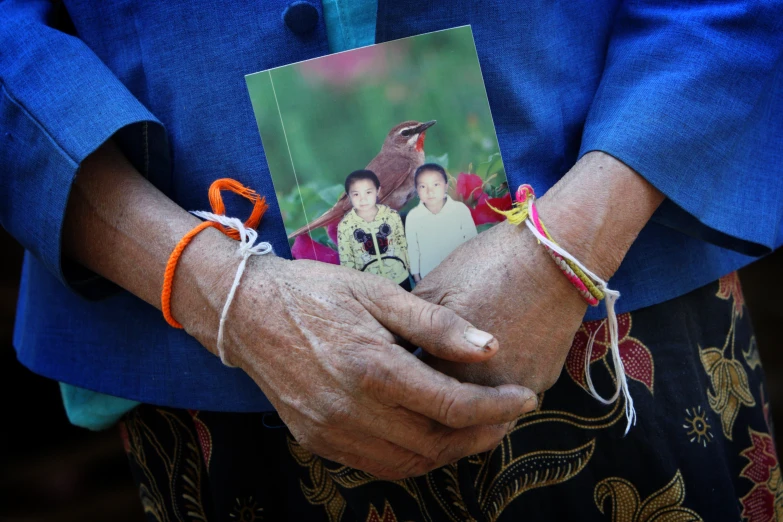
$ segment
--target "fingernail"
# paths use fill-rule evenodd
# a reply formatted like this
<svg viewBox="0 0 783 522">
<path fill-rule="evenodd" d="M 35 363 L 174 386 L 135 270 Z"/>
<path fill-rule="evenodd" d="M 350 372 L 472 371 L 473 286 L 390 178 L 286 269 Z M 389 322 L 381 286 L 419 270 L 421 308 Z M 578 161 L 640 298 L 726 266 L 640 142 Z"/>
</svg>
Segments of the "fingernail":
<svg viewBox="0 0 783 522">
<path fill-rule="evenodd" d="M 536 409 L 538 406 L 538 396 L 534 394 L 532 395 L 531 395 L 526 399 L 524 403 L 524 407 L 530 409 L 527 411 L 532 411 Z"/>
<path fill-rule="evenodd" d="M 465 332 L 465 336 L 468 342 L 485 351 L 491 351 L 490 343 L 494 340 L 494 336 L 486 332 L 477 329 L 474 327 L 468 326 Z"/>
</svg>

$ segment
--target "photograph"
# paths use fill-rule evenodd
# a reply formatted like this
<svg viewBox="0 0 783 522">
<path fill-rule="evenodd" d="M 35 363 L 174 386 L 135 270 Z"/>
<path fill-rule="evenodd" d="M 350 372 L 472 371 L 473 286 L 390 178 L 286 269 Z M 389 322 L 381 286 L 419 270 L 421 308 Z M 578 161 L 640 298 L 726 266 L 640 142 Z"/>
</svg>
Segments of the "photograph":
<svg viewBox="0 0 783 522">
<path fill-rule="evenodd" d="M 511 199 L 471 29 L 465 26 L 365 47 L 248 75 L 246 79 L 293 257 L 334 263 L 388 278 L 408 290 L 462 244 L 505 217 L 494 210 L 510 210 Z"/>
<path fill-rule="evenodd" d="M 783 65 L 783 1 L 276 0 L 203 2 L 0 0 L 0 392 L 5 399 L 0 434 L 0 522 L 783 522 L 783 406 Z"/>
</svg>

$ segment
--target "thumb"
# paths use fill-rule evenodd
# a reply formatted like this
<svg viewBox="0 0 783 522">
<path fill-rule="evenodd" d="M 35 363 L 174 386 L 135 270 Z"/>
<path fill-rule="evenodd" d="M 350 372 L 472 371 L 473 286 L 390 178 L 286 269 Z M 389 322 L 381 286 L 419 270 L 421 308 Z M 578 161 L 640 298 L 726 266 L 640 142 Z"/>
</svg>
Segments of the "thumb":
<svg viewBox="0 0 783 522">
<path fill-rule="evenodd" d="M 421 348 L 431 354 L 439 358 L 457 362 L 481 362 L 493 357 L 499 348 L 499 342 L 493 335 L 478 329 L 448 308 L 430 303 L 397 287 L 395 291 L 387 293 L 377 299 L 371 299 L 372 306 L 367 306 L 368 311 L 389 331 Z"/>
</svg>

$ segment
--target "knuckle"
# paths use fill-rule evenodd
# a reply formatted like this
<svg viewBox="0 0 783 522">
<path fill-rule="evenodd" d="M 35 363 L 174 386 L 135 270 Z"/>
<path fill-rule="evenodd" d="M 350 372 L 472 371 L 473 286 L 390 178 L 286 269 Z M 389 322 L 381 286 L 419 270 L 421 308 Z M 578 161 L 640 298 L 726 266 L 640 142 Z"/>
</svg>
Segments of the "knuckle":
<svg viewBox="0 0 783 522">
<path fill-rule="evenodd" d="M 411 313 L 415 311 L 415 317 L 412 318 L 420 327 L 425 328 L 429 331 L 431 331 L 435 321 L 435 307 L 428 303 L 421 303 L 421 305 L 415 309 L 411 309 Z"/>
<path fill-rule="evenodd" d="M 447 337 L 453 331 L 457 324 L 458 320 L 457 315 L 452 311 L 444 307 L 433 305 L 429 305 L 431 316 L 431 325 L 433 329 L 439 336 L 441 338 Z"/>
<path fill-rule="evenodd" d="M 457 318 L 456 314 L 442 307 L 429 303 L 427 303 L 415 310 L 410 311 L 416 315 L 412 319 L 412 323 L 417 326 L 419 337 L 425 348 L 436 348 L 449 344 L 449 338 L 454 329 Z"/>
<path fill-rule="evenodd" d="M 472 420 L 472 416 L 460 407 L 461 403 L 456 392 L 445 392 L 441 394 L 441 400 L 439 408 L 439 418 L 443 424 L 450 428 L 457 429 L 469 426 Z"/>
<path fill-rule="evenodd" d="M 383 396 L 389 388 L 393 386 L 396 379 L 394 370 L 388 362 L 383 359 L 377 359 L 370 361 L 364 360 L 360 372 L 359 389 L 363 392 L 371 396 L 376 397 Z"/>
<path fill-rule="evenodd" d="M 450 446 L 442 448 L 435 459 L 433 459 L 436 467 L 440 467 L 445 466 L 467 455 L 470 452 L 464 451 L 464 443 L 457 446 Z"/>
<path fill-rule="evenodd" d="M 441 426 L 433 426 L 433 428 L 425 433 L 420 433 L 418 441 L 417 447 L 411 449 L 434 467 L 438 463 L 441 456 L 449 448 L 447 435 L 452 431 Z"/>
</svg>

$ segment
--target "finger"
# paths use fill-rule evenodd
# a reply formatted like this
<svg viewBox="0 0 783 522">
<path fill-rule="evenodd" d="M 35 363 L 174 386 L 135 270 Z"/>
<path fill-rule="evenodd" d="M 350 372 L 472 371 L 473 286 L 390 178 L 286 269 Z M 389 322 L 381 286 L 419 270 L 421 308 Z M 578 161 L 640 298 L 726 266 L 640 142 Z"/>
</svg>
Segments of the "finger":
<svg viewBox="0 0 783 522">
<path fill-rule="evenodd" d="M 375 319 L 391 332 L 413 343 L 439 358 L 459 362 L 480 362 L 489 359 L 498 351 L 499 343 L 492 334 L 479 330 L 448 308 L 430 303 L 407 292 L 398 287 L 393 288 L 383 285 L 383 295 L 373 296 L 366 296 L 365 306 Z"/>
<path fill-rule="evenodd" d="M 459 429 L 452 429 L 416 413 L 400 408 L 387 412 L 388 413 L 368 427 L 376 437 L 386 439 L 393 444 L 429 459 L 433 463 L 432 468 L 446 465 L 464 457 L 485 451 L 496 447 L 513 426 L 515 422 L 490 426 L 475 426 Z"/>
<path fill-rule="evenodd" d="M 345 466 L 363 471 L 381 480 L 386 480 L 390 481 L 399 480 L 420 475 L 416 474 L 408 475 L 395 469 L 384 466 L 371 459 L 350 453 L 346 452 L 334 451 L 327 456 L 323 456 L 323 458 L 336 462 Z"/>
<path fill-rule="evenodd" d="M 369 473 L 378 478 L 385 480 L 397 480 L 422 475 L 439 466 L 432 459 L 403 448 L 384 439 L 370 436 L 360 438 L 343 432 L 338 433 L 324 433 L 318 445 L 309 451 L 317 455 L 347 466 Z"/>
<path fill-rule="evenodd" d="M 498 425 L 494 426 L 476 426 L 453 431 L 442 438 L 440 454 L 432 457 L 438 466 L 442 466 L 451 463 L 468 456 L 492 450 L 498 446 L 509 433 L 508 425 Z"/>
<path fill-rule="evenodd" d="M 508 423 L 537 407 L 537 396 L 532 390 L 518 385 L 503 385 L 496 387 L 489 387 L 468 383 L 462 383 L 431 368 L 399 346 L 392 346 L 385 352 L 386 356 L 368 367 L 370 372 L 363 381 L 364 390 L 382 403 L 397 405 L 421 414 L 450 428 L 460 428 L 477 425 L 492 425 Z"/>
<path fill-rule="evenodd" d="M 495 426 L 478 426 L 455 430 L 434 423 L 420 415 L 402 409 L 385 416 L 383 421 L 374 423 L 372 428 L 378 431 L 378 436 L 357 437 L 343 432 L 324 432 L 312 452 L 328 459 L 365 471 L 385 480 L 395 480 L 423 475 L 432 470 L 454 462 L 462 458 L 494 449 L 508 433 L 514 423 Z M 397 444 L 394 440 L 398 441 L 408 447 Z"/>
<path fill-rule="evenodd" d="M 390 474 L 394 474 L 396 478 L 392 479 L 420 476 L 438 467 L 437 463 L 428 457 L 409 449 L 404 448 L 385 439 L 383 432 L 380 437 L 369 436 L 360 438 L 356 437 L 351 437 L 349 446 L 344 450 L 376 463 L 378 467 L 373 473 L 380 478 L 389 479 Z M 377 474 L 382 472 L 383 476 Z M 330 440 L 327 435 L 326 440 Z"/>
</svg>

